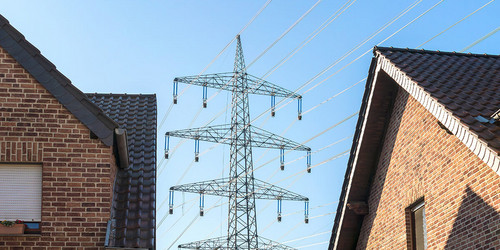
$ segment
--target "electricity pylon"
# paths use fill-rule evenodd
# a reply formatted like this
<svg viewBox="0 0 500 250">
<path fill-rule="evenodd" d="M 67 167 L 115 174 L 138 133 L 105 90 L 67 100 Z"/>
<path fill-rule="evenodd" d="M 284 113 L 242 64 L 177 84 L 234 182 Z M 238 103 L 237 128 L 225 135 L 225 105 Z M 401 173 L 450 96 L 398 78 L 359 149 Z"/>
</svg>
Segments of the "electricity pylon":
<svg viewBox="0 0 500 250">
<path fill-rule="evenodd" d="M 173 191 L 180 191 L 200 194 L 200 215 L 203 217 L 204 195 L 215 195 L 229 198 L 228 236 L 210 239 L 179 245 L 179 248 L 198 249 L 294 249 L 258 236 L 257 231 L 255 199 L 278 200 L 278 221 L 281 220 L 281 200 L 305 201 L 305 222 L 308 223 L 308 198 L 276 186 L 254 178 L 252 156 L 252 147 L 259 147 L 280 149 L 281 170 L 284 170 L 284 150 L 294 150 L 307 151 L 307 169 L 310 173 L 310 148 L 259 128 L 250 125 L 249 94 L 271 95 L 272 113 L 274 117 L 275 96 L 299 99 L 299 119 L 301 119 L 301 96 L 290 91 L 268 82 L 247 74 L 239 35 L 238 34 L 234 71 L 230 73 L 212 74 L 196 76 L 178 77 L 174 79 L 174 103 L 177 103 L 177 90 L 179 82 L 195 85 L 203 86 L 203 107 L 207 106 L 207 87 L 232 91 L 231 124 L 166 132 L 165 157 L 168 159 L 169 137 L 175 137 L 195 139 L 195 161 L 199 161 L 199 140 L 226 144 L 230 144 L 230 173 L 228 178 L 205 181 L 171 187 L 169 197 L 169 213 L 173 213 Z"/>
</svg>

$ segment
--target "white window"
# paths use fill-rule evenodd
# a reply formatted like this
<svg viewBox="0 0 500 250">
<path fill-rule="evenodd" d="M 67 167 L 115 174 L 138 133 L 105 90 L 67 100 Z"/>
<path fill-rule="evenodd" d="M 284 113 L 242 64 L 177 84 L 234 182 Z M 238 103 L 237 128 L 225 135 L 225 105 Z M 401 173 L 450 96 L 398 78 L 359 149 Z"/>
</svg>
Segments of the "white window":
<svg viewBox="0 0 500 250">
<path fill-rule="evenodd" d="M 13 221 L 18 219 L 27 222 L 33 221 L 37 222 L 41 221 L 42 182 L 42 167 L 39 165 L 13 164 L 0 164 L 0 220 L 8 220 Z"/>
</svg>

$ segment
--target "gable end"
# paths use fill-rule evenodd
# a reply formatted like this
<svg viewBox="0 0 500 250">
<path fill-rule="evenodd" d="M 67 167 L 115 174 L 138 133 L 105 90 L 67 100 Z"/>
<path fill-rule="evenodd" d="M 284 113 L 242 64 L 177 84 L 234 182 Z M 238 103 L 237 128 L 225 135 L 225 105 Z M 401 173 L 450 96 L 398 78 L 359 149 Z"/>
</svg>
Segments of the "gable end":
<svg viewBox="0 0 500 250">
<path fill-rule="evenodd" d="M 75 87 L 68 78 L 56 69 L 55 65 L 42 55 L 39 50 L 26 40 L 22 34 L 9 24 L 8 20 L 0 15 L 0 46 L 3 48 L 66 108 L 79 120 L 86 126 L 107 146 L 111 146 L 113 143 L 114 128 L 118 127 L 117 123 L 105 115 L 102 110 L 89 100 L 88 97 Z"/>
<path fill-rule="evenodd" d="M 475 154 L 498 174 L 500 175 L 500 155 L 491 148 L 472 131 L 468 127 L 461 123 L 459 119 L 454 116 L 452 112 L 448 111 L 444 105 L 440 103 L 413 80 L 403 71 L 401 70 L 395 65 L 379 51 L 375 51 L 378 60 L 377 64 L 406 91 L 420 103 L 450 131 Z"/>
</svg>

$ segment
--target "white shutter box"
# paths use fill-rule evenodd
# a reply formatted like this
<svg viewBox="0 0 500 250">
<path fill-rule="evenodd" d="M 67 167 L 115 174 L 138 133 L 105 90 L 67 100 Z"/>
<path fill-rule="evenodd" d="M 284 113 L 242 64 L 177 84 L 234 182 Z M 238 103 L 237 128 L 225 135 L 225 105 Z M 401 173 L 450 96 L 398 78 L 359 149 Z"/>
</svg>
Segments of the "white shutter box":
<svg viewBox="0 0 500 250">
<path fill-rule="evenodd" d="M 7 164 L 0 164 L 0 220 L 9 220 L 11 221 L 19 219 L 25 221 L 41 221 L 42 180 L 42 169 L 41 165 Z"/>
</svg>

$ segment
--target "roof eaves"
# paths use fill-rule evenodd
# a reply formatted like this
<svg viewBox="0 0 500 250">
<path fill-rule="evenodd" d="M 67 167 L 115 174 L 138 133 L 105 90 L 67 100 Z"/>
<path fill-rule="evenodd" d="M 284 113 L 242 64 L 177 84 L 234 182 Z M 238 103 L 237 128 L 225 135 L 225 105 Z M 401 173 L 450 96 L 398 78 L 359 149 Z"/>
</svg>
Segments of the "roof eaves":
<svg viewBox="0 0 500 250">
<path fill-rule="evenodd" d="M 103 113 L 101 109 L 89 100 L 87 96 L 74 86 L 69 79 L 56 69 L 56 66 L 43 56 L 37 48 L 27 41 L 23 35 L 12 26 L 9 23 L 7 19 L 0 15 L 0 45 L 42 85 L 64 106 L 79 120 L 101 139 L 102 142 L 108 146 L 113 145 L 113 138 L 114 128 L 118 127 L 117 123 Z"/>
<path fill-rule="evenodd" d="M 371 98 L 373 97 L 374 85 L 378 73 L 380 69 L 376 62 L 376 58 L 372 58 L 372 62 L 370 68 L 367 80 L 366 89 L 360 111 L 352 146 L 349 159 L 342 190 L 338 206 L 328 250 L 337 249 L 340 237 L 340 230 L 341 230 L 347 206 L 348 199 L 351 189 L 353 177 L 360 150 L 359 149 L 362 143 L 364 132 L 367 125 L 367 118 L 370 108 Z"/>
<path fill-rule="evenodd" d="M 500 176 L 500 156 L 482 140 L 456 117 L 434 98 L 420 86 L 409 77 L 404 71 L 400 69 L 381 53 L 379 48 L 375 48 L 375 53 L 377 54 L 378 60 L 377 64 L 392 78 L 415 99 L 420 103 L 449 130 L 473 152 L 495 172 Z M 492 56 L 490 55 L 479 55 L 482 56 Z"/>
</svg>

